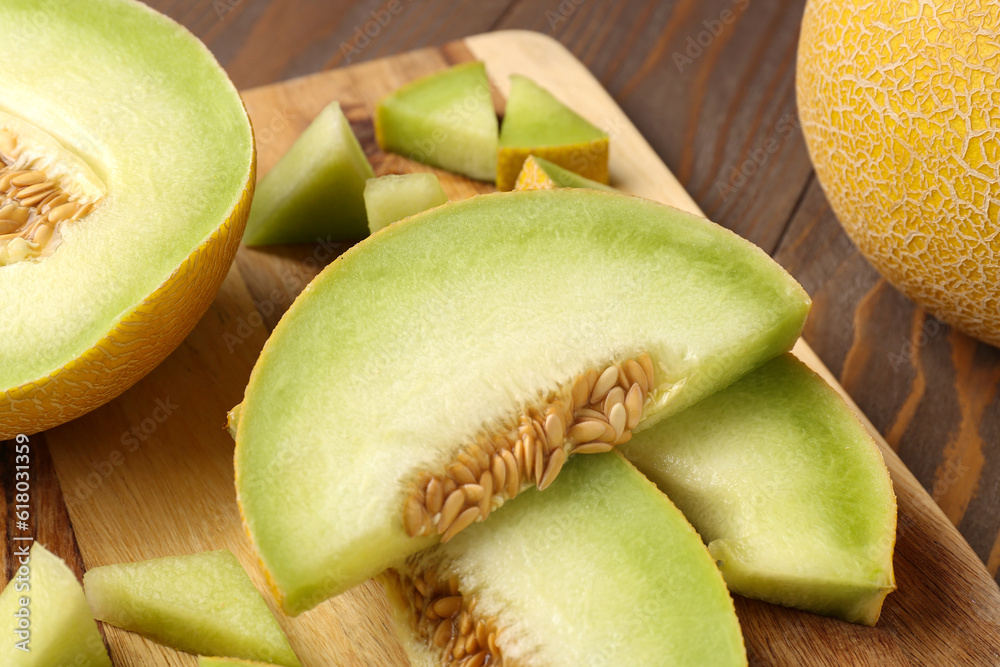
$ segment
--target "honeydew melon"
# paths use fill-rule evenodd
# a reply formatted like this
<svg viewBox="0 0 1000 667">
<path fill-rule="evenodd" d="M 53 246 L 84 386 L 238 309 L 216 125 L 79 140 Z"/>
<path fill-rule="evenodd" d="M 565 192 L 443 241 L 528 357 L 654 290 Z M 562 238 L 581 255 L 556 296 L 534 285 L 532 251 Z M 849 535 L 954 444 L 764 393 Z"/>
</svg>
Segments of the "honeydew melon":
<svg viewBox="0 0 1000 667">
<path fill-rule="evenodd" d="M 364 197 L 369 230 L 373 233 L 403 218 L 447 202 L 447 198 L 437 177 L 429 173 L 412 173 L 399 175 L 388 175 L 368 180 L 365 186 Z"/>
<path fill-rule="evenodd" d="M 609 179 L 608 167 L 609 141 L 608 135 L 562 103 L 549 92 L 527 77 L 512 74 L 510 91 L 500 132 L 496 184 L 499 190 L 512 190 L 525 159 L 530 155 L 540 156 L 586 178 L 607 184 Z"/>
<path fill-rule="evenodd" d="M 376 139 L 383 150 L 398 153 L 416 161 L 449 170 L 478 180 L 493 181 L 495 177 L 498 134 L 498 121 L 493 105 L 490 87 L 483 62 L 473 62 L 458 65 L 411 82 L 382 99 L 377 106 L 374 121 Z"/>
<path fill-rule="evenodd" d="M 731 598 L 718 571 L 699 537 L 678 509 L 619 454 L 609 453 L 573 459 L 547 491 L 527 491 L 523 498 L 500 509 L 489 522 L 469 528 L 451 541 L 415 555 L 382 578 L 394 610 L 394 622 L 414 665 L 428 667 L 449 663 L 441 655 L 474 656 L 473 664 L 510 664 L 553 667 L 597 664 L 717 667 L 747 664 L 741 632 Z"/>
<path fill-rule="evenodd" d="M 879 449 L 847 404 L 825 381 L 789 353 L 775 359 L 720 392 L 642 432 L 621 450 L 678 505 L 707 543 L 733 593 L 869 625 L 876 623 L 885 596 L 895 588 L 892 561 L 897 510 L 891 482 Z"/>
<path fill-rule="evenodd" d="M 516 181 L 514 189 L 519 190 L 552 189 L 551 188 L 567 187 L 586 188 L 609 191 L 614 191 L 614 188 L 602 183 L 589 179 L 542 158 L 530 154 L 525 160 Z"/>
<path fill-rule="evenodd" d="M 550 483 L 568 453 L 604 450 L 628 439 L 631 430 L 685 408 L 789 348 L 797 338 L 810 302 L 803 289 L 757 247 L 704 219 L 649 201 L 609 192 L 564 189 L 489 194 L 444 205 L 398 222 L 346 252 L 305 289 L 275 329 L 256 364 L 236 418 L 236 488 L 245 525 L 284 609 L 298 614 L 466 526 L 530 485 Z"/>
<path fill-rule="evenodd" d="M 251 660 L 262 660 L 286 667 L 301 667 L 286 637 L 263 599 L 233 554 L 228 549 L 189 555 L 102 566 L 89 570 L 84 577 L 86 596 L 95 617 L 104 622 L 131 631 L 168 646 L 196 654 L 231 656 Z"/>
<path fill-rule="evenodd" d="M 323 109 L 261 182 L 256 193 L 243 241 L 250 246 L 316 241 L 320 239 L 345 240 L 364 238 L 368 233 L 364 197 L 365 180 L 375 176 L 372 168 L 345 115 L 337 102 L 333 102 Z"/>
<path fill-rule="evenodd" d="M 207 49 L 185 29 L 137 1 L 119 0 L 44 4 L 17 0 L 0 3 L 0 28 L 7 70 L 0 80 L 0 245 L 4 246 L 0 264 L 0 440 L 58 425 L 103 404 L 137 381 L 179 344 L 212 300 L 234 257 L 245 222 L 254 186 L 255 152 L 250 124 L 237 91 Z"/>
<path fill-rule="evenodd" d="M 0 630 L 4 634 L 0 646 L 0 663 L 7 667 L 48 667 L 66 665 L 87 665 L 91 667 L 112 667 L 100 634 L 87 605 L 83 590 L 77 578 L 62 560 L 36 542 L 31 546 L 27 560 L 14 555 L 14 576 L 7 584 L 0 596 Z"/>
</svg>

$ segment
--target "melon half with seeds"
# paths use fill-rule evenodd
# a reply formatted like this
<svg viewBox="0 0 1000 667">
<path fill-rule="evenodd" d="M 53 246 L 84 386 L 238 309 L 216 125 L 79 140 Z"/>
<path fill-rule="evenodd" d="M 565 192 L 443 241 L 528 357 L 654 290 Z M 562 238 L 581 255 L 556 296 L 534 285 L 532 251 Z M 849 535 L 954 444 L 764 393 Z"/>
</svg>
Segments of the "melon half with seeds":
<svg viewBox="0 0 1000 667">
<path fill-rule="evenodd" d="M 183 28 L 139 3 L 128 0 L 94 0 L 68 3 L 0 2 L 0 33 L 6 67 L 0 85 L 0 440 L 58 425 L 103 404 L 134 383 L 178 345 L 211 302 L 234 257 L 246 219 L 254 184 L 255 151 L 249 120 L 236 90 L 206 48 Z"/>
<path fill-rule="evenodd" d="M 614 193 L 576 188 L 489 194 L 443 205 L 393 224 L 342 255 L 304 290 L 273 332 L 254 369 L 236 418 L 236 487 L 246 527 L 284 609 L 297 614 L 374 575 L 420 549 L 451 538 L 527 488 L 550 486 L 569 456 L 607 451 L 631 438 L 631 433 L 710 395 L 794 344 L 810 304 L 802 288 L 760 249 L 708 221 L 653 202 Z"/>
</svg>

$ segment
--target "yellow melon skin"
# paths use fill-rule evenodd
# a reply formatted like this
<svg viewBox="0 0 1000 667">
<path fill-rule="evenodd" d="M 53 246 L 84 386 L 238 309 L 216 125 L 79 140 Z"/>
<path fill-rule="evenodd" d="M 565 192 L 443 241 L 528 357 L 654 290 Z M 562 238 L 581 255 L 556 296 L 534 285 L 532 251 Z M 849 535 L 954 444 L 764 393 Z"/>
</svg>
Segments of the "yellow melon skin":
<svg viewBox="0 0 1000 667">
<path fill-rule="evenodd" d="M 1000 345 L 1000 172 L 1000 4 L 993 0 L 810 0 L 805 11 L 798 55 L 796 88 L 802 127 L 817 176 L 838 219 L 864 255 L 891 282 L 929 312 L 969 334 L 993 345 Z"/>
<path fill-rule="evenodd" d="M 29 435 L 59 425 L 93 410 L 116 397 L 148 373 L 181 343 L 210 305 L 228 272 L 237 252 L 248 217 L 256 179 L 256 149 L 255 145 L 250 172 L 239 201 L 207 240 L 191 253 L 155 291 L 116 322 L 103 338 L 76 358 L 48 375 L 0 393 L 0 440 L 10 439 L 19 434 Z"/>
</svg>

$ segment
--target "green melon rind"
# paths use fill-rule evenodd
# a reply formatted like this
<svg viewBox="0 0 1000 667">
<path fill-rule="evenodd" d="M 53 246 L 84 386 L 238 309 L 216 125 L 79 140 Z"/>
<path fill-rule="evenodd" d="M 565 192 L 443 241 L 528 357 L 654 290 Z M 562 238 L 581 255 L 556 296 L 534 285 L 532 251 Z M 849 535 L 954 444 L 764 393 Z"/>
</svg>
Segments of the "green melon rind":
<svg viewBox="0 0 1000 667">
<path fill-rule="evenodd" d="M 484 64 L 479 61 L 455 66 L 409 83 L 379 101 L 374 119 L 376 135 L 380 146 L 385 150 L 401 154 L 416 161 L 446 169 L 478 180 L 491 181 L 495 180 L 498 133 L 498 121 L 492 102 L 492 95 Z"/>
<path fill-rule="evenodd" d="M 588 178 L 545 159 L 537 156 L 532 156 L 528 159 L 535 161 L 542 169 L 545 173 L 558 187 L 581 188 L 586 188 L 613 192 L 617 190 L 610 186 Z"/>
<path fill-rule="evenodd" d="M 499 147 L 529 148 L 578 144 L 607 138 L 608 135 L 561 102 L 552 94 L 527 77 L 511 74 L 511 86 L 500 131 Z"/>
<path fill-rule="evenodd" d="M 4 636 L 0 644 L 0 663 L 6 667 L 48 667 L 66 665 L 87 665 L 93 667 L 111 667 L 111 663 L 79 582 L 64 562 L 36 541 L 31 547 L 26 564 L 16 552 L 13 556 L 14 576 L 0 594 L 0 628 Z M 28 637 L 17 636 L 23 608 L 27 610 Z M 26 640 L 27 652 L 18 648 L 17 643 Z M 19 570 L 23 565 L 28 571 L 24 577 L 20 575 Z"/>
<path fill-rule="evenodd" d="M 621 450 L 675 502 L 703 537 L 734 593 L 864 624 L 875 624 L 884 597 L 895 588 L 892 561 L 897 510 L 891 481 L 877 446 L 844 400 L 825 381 L 789 353 L 775 359 L 729 387 L 636 436 Z"/>
<path fill-rule="evenodd" d="M 495 619 L 503 658 L 519 665 L 574 666 L 584 664 L 702 666 L 746 665 L 746 657 L 740 627 L 726 586 L 703 542 L 678 509 L 619 454 L 611 453 L 574 457 L 553 484 L 542 493 L 533 489 L 496 511 L 488 522 L 474 525 L 448 542 L 411 557 L 404 569 L 431 566 L 444 575 L 457 574 L 461 594 L 476 597 L 476 612 Z M 396 591 L 391 594 L 398 629 L 410 645 L 419 644 Z M 413 652 L 418 661 L 430 652 L 423 650 Z"/>
<path fill-rule="evenodd" d="M 649 352 L 658 367 L 657 389 L 647 412 L 650 423 L 713 393 L 794 344 L 810 304 L 804 290 L 756 246 L 703 219 L 659 204 L 619 194 L 577 188 L 490 194 L 448 204 L 398 222 L 343 254 L 304 290 L 273 332 L 254 369 L 239 415 L 235 463 L 237 492 L 245 525 L 285 611 L 297 614 L 374 575 L 405 556 L 433 543 L 433 538 L 409 539 L 399 516 L 411 474 L 446 463 L 482 424 L 508 419 L 542 391 L 611 360 Z"/>
<path fill-rule="evenodd" d="M 85 574 L 84 583 L 87 599 L 96 619 L 142 635 L 164 645 L 195 654 L 228 656 L 269 662 L 286 667 L 301 667 L 284 633 L 262 597 L 232 552 L 222 550 L 132 563 L 124 563 L 93 568 Z"/>
<path fill-rule="evenodd" d="M 368 233 L 363 193 L 366 179 L 374 177 L 374 172 L 346 117 L 336 101 L 322 110 L 281 159 L 261 181 L 257 188 L 243 240 L 247 246 L 305 242 L 350 240 L 364 238 Z"/>
<path fill-rule="evenodd" d="M 389 175 L 367 180 L 364 191 L 364 198 L 370 233 L 374 233 L 387 226 L 404 218 L 445 203 L 448 199 L 436 175 L 428 173 L 410 173 L 398 175 Z"/>
</svg>

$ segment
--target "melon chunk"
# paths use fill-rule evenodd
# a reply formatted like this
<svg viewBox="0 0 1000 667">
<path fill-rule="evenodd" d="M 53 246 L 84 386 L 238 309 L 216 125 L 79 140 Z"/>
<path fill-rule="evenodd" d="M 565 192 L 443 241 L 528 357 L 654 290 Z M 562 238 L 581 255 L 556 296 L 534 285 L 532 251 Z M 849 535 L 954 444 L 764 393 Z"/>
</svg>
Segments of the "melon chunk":
<svg viewBox="0 0 1000 667">
<path fill-rule="evenodd" d="M 403 218 L 439 205 L 444 203 L 448 200 L 435 174 L 425 173 L 411 173 L 399 175 L 388 175 L 368 180 L 365 187 L 364 196 L 368 219 L 369 231 L 373 233 Z"/>
<path fill-rule="evenodd" d="M 0 594 L 0 628 L 4 636 L 0 642 L 0 663 L 6 667 L 49 667 L 65 665 L 86 665 L 94 667 L 111 667 L 111 663 L 79 582 L 65 563 L 36 541 L 31 547 L 27 559 L 14 555 L 14 576 Z"/>
<path fill-rule="evenodd" d="M 395 622 L 415 665 L 450 664 L 443 656 L 472 656 L 474 664 L 509 664 L 552 667 L 594 664 L 619 665 L 725 666 L 747 664 L 742 637 L 730 595 L 706 547 L 678 509 L 619 454 L 611 453 L 573 459 L 547 492 L 528 491 L 523 498 L 500 509 L 489 522 L 469 529 L 451 541 L 415 555 L 381 578 L 393 605 Z"/>
<path fill-rule="evenodd" d="M 324 108 L 261 182 L 257 190 L 243 240 L 246 245 L 264 245 L 316 241 L 320 239 L 343 240 L 364 238 L 368 233 L 363 194 L 366 179 L 374 177 L 374 172 L 346 117 L 336 101 Z"/>
<path fill-rule="evenodd" d="M 265 602 L 233 554 L 228 549 L 189 555 L 97 567 L 87 572 L 84 581 L 87 599 L 96 618 L 174 648 L 196 654 L 219 655 L 271 662 L 286 667 L 300 666 L 284 634 Z"/>
<path fill-rule="evenodd" d="M 780 357 L 687 410 L 638 434 L 622 451 L 674 501 L 701 534 L 733 593 L 870 625 L 876 623 L 884 597 L 894 589 L 892 559 L 897 511 L 891 481 L 877 446 L 842 398 L 818 376 L 790 354 Z"/>
<path fill-rule="evenodd" d="M 237 493 L 248 532 L 285 610 L 298 613 L 374 575 L 409 554 L 456 533 L 526 487 L 551 483 L 569 453 L 604 451 L 628 439 L 641 420 L 652 423 L 709 395 L 794 344 L 810 304 L 802 288 L 762 251 L 723 228 L 679 210 L 625 195 L 581 189 L 493 193 L 446 204 L 390 226 L 342 255 L 303 292 L 279 323 L 258 359 L 237 416 L 235 465 Z"/>
<path fill-rule="evenodd" d="M 490 87 L 483 62 L 473 62 L 455 66 L 414 81 L 385 97 L 378 103 L 374 120 L 377 141 L 383 150 L 398 153 L 416 161 L 449 170 L 478 180 L 491 181 L 495 179 L 498 132 L 498 121 L 493 105 Z"/>
<path fill-rule="evenodd" d="M 608 191 L 615 191 L 608 185 L 589 179 L 538 156 L 529 155 L 525 160 L 516 181 L 514 190 L 524 190 L 547 189 L 564 187 L 587 188 Z"/>
<path fill-rule="evenodd" d="M 524 161 L 530 155 L 538 155 L 587 178 L 605 184 L 609 181 L 608 167 L 609 139 L 607 134 L 567 107 L 550 93 L 527 77 L 512 74 L 510 92 L 500 133 L 496 185 L 499 190 L 509 190 L 513 188 Z"/>
</svg>

